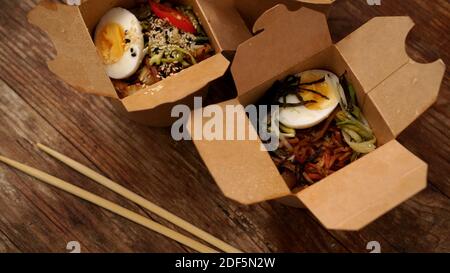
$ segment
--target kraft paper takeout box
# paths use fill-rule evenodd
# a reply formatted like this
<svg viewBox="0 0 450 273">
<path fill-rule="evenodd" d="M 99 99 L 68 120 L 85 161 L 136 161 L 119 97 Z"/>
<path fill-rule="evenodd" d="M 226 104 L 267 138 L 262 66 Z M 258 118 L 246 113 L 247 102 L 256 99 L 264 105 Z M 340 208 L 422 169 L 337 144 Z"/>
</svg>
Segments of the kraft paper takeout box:
<svg viewBox="0 0 450 273">
<path fill-rule="evenodd" d="M 262 13 L 271 8 L 277 4 L 282 4 L 287 6 L 291 10 L 296 10 L 302 7 L 306 7 L 320 11 L 327 14 L 331 6 L 331 4 L 336 0 L 232 0 L 234 6 L 242 17 L 250 30 L 252 28 L 255 22 L 262 14 Z"/>
<path fill-rule="evenodd" d="M 123 99 L 119 98 L 110 80 L 105 71 L 92 39 L 92 35 L 98 22 L 107 11 L 114 7 L 133 8 L 137 1 L 131 0 L 84 0 L 80 7 L 65 5 L 56 1 L 44 0 L 28 14 L 29 21 L 47 32 L 57 51 L 57 57 L 48 63 L 49 69 L 80 92 L 113 98 L 113 104 L 135 121 L 154 126 L 169 126 L 173 120 L 170 116 L 172 107 L 178 104 L 193 105 L 193 96 L 205 96 L 209 85 L 224 74 L 229 66 L 229 62 L 225 56 L 230 57 L 240 43 L 250 38 L 251 34 L 242 16 L 250 13 L 247 23 L 253 20 L 251 16 L 260 12 L 262 5 L 258 4 L 259 0 L 225 0 L 221 1 L 209 0 L 188 0 L 172 1 L 192 5 L 210 39 L 216 54 L 212 57 L 177 74 Z M 272 0 L 262 0 L 264 8 L 272 6 L 278 1 Z M 330 0 L 304 0 L 304 2 L 334 2 Z M 235 1 L 240 2 L 239 8 L 235 7 Z"/>
<path fill-rule="evenodd" d="M 427 64 L 416 63 L 405 53 L 405 40 L 414 23 L 409 17 L 376 17 L 336 44 L 332 44 L 325 16 L 306 8 L 291 12 L 284 6 L 278 5 L 263 14 L 255 23 L 253 30 L 256 35 L 239 46 L 231 68 L 238 92 L 239 98 L 219 104 L 223 109 L 228 105 L 241 105 L 237 116 L 249 122 L 243 107 L 256 101 L 278 80 L 282 80 L 288 75 L 311 69 L 327 69 L 340 75 L 347 71 L 348 80 L 355 86 L 359 104 L 379 140 L 376 150 L 315 184 L 299 192 L 291 192 L 267 152 L 261 151 L 261 140 L 230 141 L 214 140 L 195 140 L 203 132 L 195 131 L 192 123 L 198 121 L 198 109 L 193 112 L 188 127 L 198 151 L 216 182 L 226 196 L 242 204 L 252 204 L 272 199 L 276 199 L 286 204 L 308 208 L 326 228 L 340 230 L 358 230 L 426 187 L 427 175 L 427 165 L 399 143 L 396 138 L 401 132 L 436 101 L 446 65 L 440 60 Z M 203 125 L 210 119 L 202 118 Z M 256 134 L 256 130 L 251 128 L 252 134 Z M 224 129 L 228 125 L 224 119 Z"/>
</svg>

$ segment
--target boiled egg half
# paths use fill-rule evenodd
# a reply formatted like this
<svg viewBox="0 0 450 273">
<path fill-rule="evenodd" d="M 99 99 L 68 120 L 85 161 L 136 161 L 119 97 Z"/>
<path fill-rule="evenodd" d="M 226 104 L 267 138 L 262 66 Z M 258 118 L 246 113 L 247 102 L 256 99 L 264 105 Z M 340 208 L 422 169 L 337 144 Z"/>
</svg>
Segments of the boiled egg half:
<svg viewBox="0 0 450 273">
<path fill-rule="evenodd" d="M 103 16 L 96 28 L 94 40 L 97 49 L 105 67 L 107 73 L 110 78 L 117 79 L 124 79 L 129 77 L 137 71 L 144 57 L 144 37 L 142 32 L 142 28 L 139 21 L 134 14 L 127 10 L 122 8 L 113 8 Z"/>
<path fill-rule="evenodd" d="M 300 78 L 300 82 L 298 94 L 302 97 L 303 101 L 314 101 L 305 105 L 280 107 L 279 114 L 279 121 L 287 127 L 295 129 L 304 129 L 312 127 L 320 123 L 329 117 L 330 115 L 339 104 L 339 97 L 341 86 L 339 82 L 339 78 L 331 72 L 324 70 L 309 70 L 296 75 Z M 293 94 L 290 94 L 285 97 L 286 101 L 284 101 L 284 98 L 280 98 L 280 103 L 297 104 L 301 102 L 297 95 Z"/>
</svg>

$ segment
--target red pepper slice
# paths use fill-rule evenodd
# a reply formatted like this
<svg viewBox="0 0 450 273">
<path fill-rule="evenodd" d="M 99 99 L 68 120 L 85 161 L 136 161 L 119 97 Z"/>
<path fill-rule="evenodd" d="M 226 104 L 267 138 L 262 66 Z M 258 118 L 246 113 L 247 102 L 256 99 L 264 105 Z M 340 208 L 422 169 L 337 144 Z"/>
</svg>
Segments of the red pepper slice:
<svg viewBox="0 0 450 273">
<path fill-rule="evenodd" d="M 159 18 L 168 20 L 170 24 L 186 32 L 194 34 L 197 32 L 193 24 L 188 17 L 184 15 L 178 11 L 167 6 L 159 3 L 154 2 L 151 0 L 149 2 L 152 12 Z"/>
</svg>

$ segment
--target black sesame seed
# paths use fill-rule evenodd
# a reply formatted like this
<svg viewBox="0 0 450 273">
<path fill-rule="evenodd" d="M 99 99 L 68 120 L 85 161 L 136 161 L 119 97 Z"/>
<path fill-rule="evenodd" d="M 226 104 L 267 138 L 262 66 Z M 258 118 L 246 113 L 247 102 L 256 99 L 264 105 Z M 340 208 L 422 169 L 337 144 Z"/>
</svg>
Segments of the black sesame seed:
<svg viewBox="0 0 450 273">
<path fill-rule="evenodd" d="M 136 53 L 132 53 L 131 55 L 132 57 L 136 57 L 138 55 Z"/>
<path fill-rule="evenodd" d="M 134 48 L 132 48 L 130 49 L 131 53 L 134 53 Z"/>
<path fill-rule="evenodd" d="M 125 43 L 130 43 L 132 41 L 129 39 L 125 39 Z"/>
</svg>

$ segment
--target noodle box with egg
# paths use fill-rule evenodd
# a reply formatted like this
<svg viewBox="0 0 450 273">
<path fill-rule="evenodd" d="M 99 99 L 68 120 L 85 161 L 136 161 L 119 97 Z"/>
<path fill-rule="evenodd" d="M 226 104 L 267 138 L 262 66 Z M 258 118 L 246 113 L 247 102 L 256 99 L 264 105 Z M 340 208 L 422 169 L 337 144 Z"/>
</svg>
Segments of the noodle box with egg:
<svg viewBox="0 0 450 273">
<path fill-rule="evenodd" d="M 427 179 L 427 164 L 410 152 L 395 139 L 398 135 L 436 101 L 445 70 L 445 64 L 440 60 L 427 64 L 416 63 L 405 52 L 405 39 L 415 23 L 408 17 L 375 17 L 336 44 L 332 43 L 325 14 L 306 8 L 290 10 L 285 5 L 278 5 L 265 12 L 254 22 L 253 37 L 240 44 L 230 68 L 239 94 L 236 99 L 194 110 L 188 126 L 198 152 L 224 195 L 242 204 L 252 204 L 275 199 L 285 204 L 308 209 L 326 228 L 334 230 L 359 230 L 425 188 Z M 291 191 L 267 152 L 261 149 L 262 140 L 205 140 L 203 130 L 195 130 L 195 124 L 206 124 L 210 119 L 196 113 L 209 107 L 224 108 L 230 105 L 236 106 L 237 117 L 251 124 L 243 107 L 257 102 L 275 82 L 293 74 L 314 69 L 324 69 L 340 75 L 346 73 L 347 80 L 352 83 L 356 92 L 357 100 L 377 139 L 377 149 L 312 185 L 297 191 Z M 250 125 L 248 135 L 257 135 L 256 129 Z M 223 127 L 227 128 L 227 121 L 235 123 L 237 119 L 225 120 Z"/>
<path fill-rule="evenodd" d="M 138 1 L 128 0 L 114 0 L 110 1 L 96 0 L 82 0 L 80 6 L 67 5 L 49 0 L 44 0 L 28 14 L 28 18 L 30 22 L 45 31 L 56 48 L 57 56 L 48 63 L 49 69 L 79 92 L 92 94 L 111 98 L 114 105 L 133 120 L 150 126 L 170 126 L 175 119 L 170 116 L 173 106 L 181 104 L 193 106 L 193 97 L 206 96 L 210 84 L 222 77 L 229 67 L 230 63 L 227 57 L 231 58 L 239 44 L 251 37 L 251 32 L 248 27 L 264 11 L 280 1 L 272 0 L 244 0 L 240 1 L 230 0 L 219 1 L 209 0 L 175 0 L 171 1 L 179 4 L 192 6 L 195 13 L 209 38 L 215 54 L 203 61 L 185 69 L 176 74 L 123 98 L 119 96 L 106 72 L 93 40 L 96 28 L 102 18 L 107 12 L 116 7 L 120 7 L 128 9 L 135 7 Z M 334 2 L 330 0 L 307 0 L 301 1 L 283 0 L 294 8 L 303 5 L 310 5 L 317 2 L 317 9 L 326 10 L 326 3 Z M 128 56 L 129 62 L 134 60 Z M 119 67 L 119 72 L 124 69 Z"/>
</svg>

